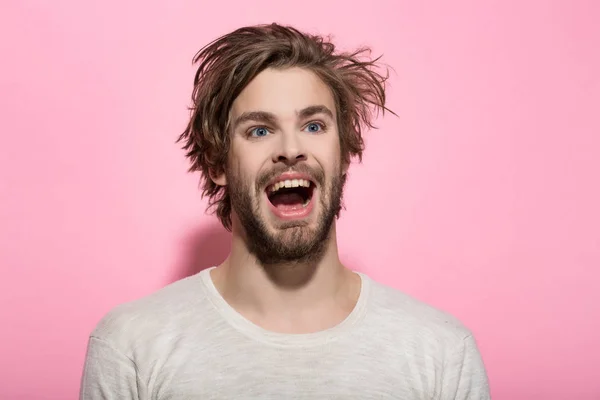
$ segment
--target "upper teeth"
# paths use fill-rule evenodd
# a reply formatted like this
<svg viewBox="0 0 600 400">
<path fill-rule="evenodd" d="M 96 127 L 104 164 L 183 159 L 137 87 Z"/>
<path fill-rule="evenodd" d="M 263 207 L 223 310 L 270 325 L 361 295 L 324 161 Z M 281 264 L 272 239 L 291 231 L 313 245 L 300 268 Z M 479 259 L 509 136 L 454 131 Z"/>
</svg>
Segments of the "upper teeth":
<svg viewBox="0 0 600 400">
<path fill-rule="evenodd" d="M 303 187 L 310 187 L 310 181 L 302 179 L 294 179 L 290 180 L 284 180 L 276 183 L 272 185 L 269 191 L 272 192 L 279 190 L 280 188 Z"/>
</svg>

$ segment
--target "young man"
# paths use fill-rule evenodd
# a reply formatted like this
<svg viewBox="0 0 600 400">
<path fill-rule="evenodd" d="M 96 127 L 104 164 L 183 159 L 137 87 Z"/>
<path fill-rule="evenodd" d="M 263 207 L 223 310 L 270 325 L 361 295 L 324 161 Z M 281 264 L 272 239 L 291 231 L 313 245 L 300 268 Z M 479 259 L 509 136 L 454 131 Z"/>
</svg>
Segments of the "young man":
<svg viewBox="0 0 600 400">
<path fill-rule="evenodd" d="M 99 324 L 90 337 L 81 389 L 81 399 L 355 399 L 490 399 L 486 372 L 471 332 L 456 319 L 343 266 L 338 256 L 335 221 L 340 212 L 343 188 L 350 160 L 363 154 L 362 130 L 371 126 L 373 112 L 385 110 L 385 77 L 376 72 L 376 60 L 361 59 L 363 51 L 341 55 L 327 40 L 276 24 L 243 28 L 224 36 L 202 49 L 195 58 L 199 65 L 194 84 L 192 120 L 180 138 L 195 170 L 202 174 L 204 191 L 223 225 L 232 232 L 232 249 L 224 263 L 172 284 L 150 296 L 113 309 Z"/>
</svg>

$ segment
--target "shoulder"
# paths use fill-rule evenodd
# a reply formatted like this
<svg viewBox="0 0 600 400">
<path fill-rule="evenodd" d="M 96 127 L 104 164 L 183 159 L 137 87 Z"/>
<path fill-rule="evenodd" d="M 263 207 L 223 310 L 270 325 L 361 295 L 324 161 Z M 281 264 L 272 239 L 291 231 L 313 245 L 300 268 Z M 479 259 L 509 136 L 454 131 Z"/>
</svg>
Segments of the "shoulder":
<svg viewBox="0 0 600 400">
<path fill-rule="evenodd" d="M 130 353 L 136 344 L 140 345 L 169 331 L 180 331 L 182 326 L 189 325 L 194 315 L 205 315 L 197 306 L 206 305 L 205 292 L 202 285 L 201 276 L 197 274 L 174 282 L 144 297 L 116 306 L 103 316 L 91 333 L 91 337 L 104 341 L 125 354 Z"/>
<path fill-rule="evenodd" d="M 376 281 L 367 277 L 370 285 L 369 301 L 370 315 L 372 322 L 386 330 L 398 334 L 402 334 L 402 337 L 409 337 L 434 343 L 442 342 L 446 345 L 452 345 L 461 346 L 464 340 L 472 335 L 471 331 L 465 324 L 452 314 L 418 299 L 400 290 Z"/>
</svg>

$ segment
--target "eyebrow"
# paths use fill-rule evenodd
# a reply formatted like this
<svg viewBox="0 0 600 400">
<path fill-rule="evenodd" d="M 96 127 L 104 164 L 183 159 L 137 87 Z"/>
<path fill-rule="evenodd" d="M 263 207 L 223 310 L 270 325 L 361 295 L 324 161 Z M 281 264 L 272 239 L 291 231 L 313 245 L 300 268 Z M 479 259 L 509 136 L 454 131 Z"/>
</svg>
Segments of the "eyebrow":
<svg viewBox="0 0 600 400">
<path fill-rule="evenodd" d="M 262 111 L 251 111 L 243 113 L 234 120 L 233 129 L 234 130 L 241 124 L 249 121 L 258 122 L 274 125 L 276 124 L 277 118 L 273 113 Z M 297 112 L 297 116 L 301 119 L 305 119 L 318 114 L 323 114 L 332 119 L 334 118 L 333 113 L 329 108 L 323 105 L 312 105 L 314 106 L 309 106 Z"/>
<path fill-rule="evenodd" d="M 314 105 L 305 108 L 299 111 L 297 114 L 301 119 L 309 118 L 310 117 L 317 114 L 323 114 L 327 116 L 332 119 L 334 118 L 333 116 L 333 112 L 327 107 L 323 105 Z"/>
<path fill-rule="evenodd" d="M 241 124 L 249 121 L 265 123 L 274 125 L 277 119 L 275 115 L 271 113 L 262 111 L 252 111 L 248 112 L 244 112 L 234 120 L 233 127 L 233 131 Z"/>
</svg>

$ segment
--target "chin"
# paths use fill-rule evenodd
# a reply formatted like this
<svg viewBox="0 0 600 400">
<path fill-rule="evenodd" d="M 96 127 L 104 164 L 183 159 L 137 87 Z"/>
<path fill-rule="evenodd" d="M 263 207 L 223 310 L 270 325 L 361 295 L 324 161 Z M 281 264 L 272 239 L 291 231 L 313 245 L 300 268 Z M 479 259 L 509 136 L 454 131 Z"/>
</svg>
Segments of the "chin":
<svg viewBox="0 0 600 400">
<path fill-rule="evenodd" d="M 339 201 L 326 201 L 321 194 L 322 184 L 317 185 L 313 182 L 322 182 L 322 179 L 312 180 L 294 176 L 289 183 L 286 175 L 285 184 L 291 187 L 281 187 L 281 178 L 265 185 L 262 194 L 259 190 L 253 198 L 250 191 L 242 190 L 232 193 L 232 204 L 245 234 L 245 241 L 249 251 L 264 265 L 279 265 L 289 263 L 310 263 L 318 261 L 324 254 L 328 246 L 332 225 L 335 219 Z M 341 185 L 334 179 L 331 190 L 331 198 L 341 200 Z"/>
<path fill-rule="evenodd" d="M 319 220 L 317 207 L 313 205 L 310 206 L 310 210 L 301 217 L 297 216 L 291 217 L 289 215 L 283 217 L 272 209 L 273 207 L 270 203 L 264 207 L 263 216 L 263 221 L 267 223 L 265 224 L 273 235 L 285 234 L 285 231 L 306 232 L 315 231 L 317 227 L 317 221 Z"/>
</svg>

